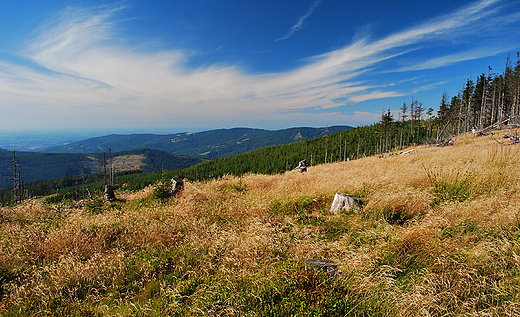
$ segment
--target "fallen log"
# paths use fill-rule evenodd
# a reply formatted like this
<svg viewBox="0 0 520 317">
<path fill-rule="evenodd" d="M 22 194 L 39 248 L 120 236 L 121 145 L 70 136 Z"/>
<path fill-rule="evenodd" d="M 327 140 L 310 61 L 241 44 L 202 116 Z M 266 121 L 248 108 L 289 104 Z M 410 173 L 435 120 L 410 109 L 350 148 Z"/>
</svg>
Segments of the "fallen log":
<svg viewBox="0 0 520 317">
<path fill-rule="evenodd" d="M 413 149 L 412 149 L 407 151 L 397 153 L 396 155 L 402 155 L 410 153 L 417 150 Z"/>
</svg>

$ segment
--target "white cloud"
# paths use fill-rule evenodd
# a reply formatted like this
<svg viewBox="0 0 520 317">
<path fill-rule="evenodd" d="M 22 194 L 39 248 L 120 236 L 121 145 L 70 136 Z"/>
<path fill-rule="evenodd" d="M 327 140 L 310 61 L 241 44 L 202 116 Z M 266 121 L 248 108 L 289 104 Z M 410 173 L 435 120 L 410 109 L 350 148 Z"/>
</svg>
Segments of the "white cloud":
<svg viewBox="0 0 520 317">
<path fill-rule="evenodd" d="M 118 28 L 114 17 L 120 8 L 94 11 L 66 9 L 54 22 L 41 27 L 39 35 L 28 45 L 24 55 L 40 67 L 20 66 L 5 62 L 0 64 L 0 92 L 4 105 L 18 107 L 9 113 L 18 120 L 28 122 L 26 109 L 43 109 L 33 121 L 42 125 L 56 117 L 70 117 L 68 121 L 59 124 L 76 126 L 102 124 L 110 124 L 123 126 L 136 123 L 150 126 L 154 124 L 193 125 L 202 122 L 241 122 L 253 118 L 258 121 L 278 120 L 286 110 L 301 117 L 316 117 L 316 114 L 304 114 L 303 109 L 333 109 L 345 104 L 337 100 L 356 102 L 404 95 L 393 87 L 389 92 L 382 84 L 359 79 L 365 74 L 374 72 L 380 64 L 422 48 L 429 41 L 438 41 L 471 34 L 472 28 L 480 22 L 495 17 L 497 0 L 487 0 L 478 2 L 453 13 L 410 29 L 376 40 L 363 37 L 345 47 L 309 59 L 306 65 L 288 72 L 264 74 L 249 74 L 237 66 L 216 66 L 194 69 L 184 66 L 189 58 L 183 51 L 144 52 L 127 47 L 114 39 Z M 444 57 L 437 56 L 409 67 L 408 71 L 446 66 L 450 61 L 484 57 L 498 51 L 480 50 L 468 56 L 458 52 Z M 293 28 L 295 32 L 320 2 L 316 1 L 314 5 Z M 11 124 L 4 116 L 0 124 Z M 360 115 L 356 115 L 344 119 L 359 119 Z"/>
<path fill-rule="evenodd" d="M 288 33 L 283 37 L 276 40 L 277 41 L 279 41 L 287 39 L 292 36 L 292 35 L 303 27 L 303 23 L 307 18 L 311 16 L 319 4 L 320 4 L 321 0 L 315 0 L 315 1 L 309 10 L 301 17 L 300 18 L 296 24 L 292 26 Z"/>
<path fill-rule="evenodd" d="M 378 99 L 396 97 L 403 96 L 406 94 L 399 93 L 392 91 L 383 92 L 381 91 L 376 91 L 366 94 L 353 96 L 349 99 L 354 102 L 362 102 L 367 100 L 371 100 Z"/>
<path fill-rule="evenodd" d="M 515 48 L 512 45 L 507 47 L 484 47 L 477 50 L 473 49 L 469 51 L 466 51 L 448 55 L 431 58 L 425 61 L 410 65 L 405 66 L 399 69 L 396 69 L 395 72 L 425 70 L 430 69 L 434 69 L 451 65 L 461 62 L 465 61 L 478 59 L 497 55 L 508 51 Z"/>
</svg>

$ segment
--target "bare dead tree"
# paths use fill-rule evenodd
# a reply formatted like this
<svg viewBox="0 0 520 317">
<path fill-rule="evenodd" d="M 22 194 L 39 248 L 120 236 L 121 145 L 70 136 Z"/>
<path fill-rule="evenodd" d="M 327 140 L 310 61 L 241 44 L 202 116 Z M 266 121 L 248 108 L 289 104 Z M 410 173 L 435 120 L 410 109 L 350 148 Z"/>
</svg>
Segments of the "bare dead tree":
<svg viewBox="0 0 520 317">
<path fill-rule="evenodd" d="M 108 185 L 111 186 L 112 186 L 112 161 L 111 148 L 108 148 L 108 158 L 107 165 L 108 171 L 106 172 L 110 173 L 108 175 Z"/>
<path fill-rule="evenodd" d="M 85 162 L 86 161 L 82 160 L 82 170 L 81 174 L 82 186 L 82 199 L 85 199 Z"/>
<path fill-rule="evenodd" d="M 347 159 L 347 140 L 345 140 L 344 153 L 344 161 L 348 160 Z"/>
<path fill-rule="evenodd" d="M 103 152 L 103 172 L 104 186 L 108 185 L 107 184 L 107 163 L 106 154 L 107 153 Z"/>
<path fill-rule="evenodd" d="M 16 157 L 16 151 L 13 151 L 12 172 L 12 178 L 8 179 L 13 181 L 13 188 L 12 190 L 14 203 L 17 203 L 21 201 L 22 197 L 22 192 L 21 183 L 20 172 L 18 168 L 17 167 L 18 165 Z"/>
<path fill-rule="evenodd" d="M 326 131 L 326 145 L 325 160 L 325 164 L 327 163 L 328 149 L 328 145 L 329 133 L 329 129 L 327 124 Z"/>
</svg>

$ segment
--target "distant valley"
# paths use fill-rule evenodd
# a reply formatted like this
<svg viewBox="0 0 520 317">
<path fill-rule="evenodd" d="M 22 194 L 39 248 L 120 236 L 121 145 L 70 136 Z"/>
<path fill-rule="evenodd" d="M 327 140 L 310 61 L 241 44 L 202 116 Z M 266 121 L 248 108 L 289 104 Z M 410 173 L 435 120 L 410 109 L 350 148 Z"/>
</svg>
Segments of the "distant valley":
<svg viewBox="0 0 520 317">
<path fill-rule="evenodd" d="M 16 152 L 17 168 L 20 172 L 21 178 L 25 183 L 40 180 L 47 180 L 64 177 L 79 175 L 83 172 L 86 174 L 99 173 L 103 173 L 103 153 L 48 153 Z M 139 170 L 143 172 L 159 171 L 164 168 L 166 170 L 172 170 L 185 168 L 206 160 L 202 158 L 171 154 L 160 150 L 144 149 L 125 151 L 112 153 L 113 164 L 115 172 L 120 172 L 132 170 Z M 13 152 L 9 151 L 0 151 L 0 188 L 12 186 Z M 107 152 L 105 156 L 108 163 L 109 157 Z"/>
<path fill-rule="evenodd" d="M 115 172 L 139 170 L 144 172 L 181 169 L 200 163 L 208 159 L 242 153 L 266 146 L 284 144 L 312 138 L 329 133 L 352 129 L 348 126 L 334 126 L 326 128 L 293 128 L 274 131 L 246 128 L 222 129 L 196 133 L 183 133 L 166 135 L 142 134 L 121 135 L 117 134 L 97 137 L 75 142 L 66 145 L 50 147 L 39 152 L 16 151 L 18 169 L 24 182 L 29 182 L 76 175 L 102 172 L 103 152 L 108 160 L 108 151 L 111 150 Z M 13 151 L 0 149 L 0 188 L 11 186 L 12 182 Z"/>
</svg>

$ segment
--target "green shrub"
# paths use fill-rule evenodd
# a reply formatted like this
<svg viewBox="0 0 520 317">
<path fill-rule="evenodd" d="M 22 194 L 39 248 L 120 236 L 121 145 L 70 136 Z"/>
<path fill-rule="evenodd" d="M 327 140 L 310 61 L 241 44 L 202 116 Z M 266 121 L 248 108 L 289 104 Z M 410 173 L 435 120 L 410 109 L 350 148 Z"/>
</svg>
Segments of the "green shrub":
<svg viewBox="0 0 520 317">
<path fill-rule="evenodd" d="M 168 181 L 166 181 L 165 172 L 163 171 L 161 175 L 161 181 L 157 182 L 153 191 L 153 195 L 155 199 L 165 200 L 173 196 L 171 189 L 171 187 Z"/>
<path fill-rule="evenodd" d="M 93 214 L 98 214 L 102 212 L 104 205 L 104 200 L 102 196 L 95 196 L 91 199 L 86 201 L 85 204 L 85 210 L 90 213 Z"/>
<path fill-rule="evenodd" d="M 162 200 L 165 200 L 171 197 L 172 197 L 172 195 L 169 184 L 163 181 L 156 183 L 153 193 L 154 198 Z"/>
<path fill-rule="evenodd" d="M 248 187 L 247 183 L 243 183 L 242 179 L 240 179 L 238 183 L 232 186 L 234 190 L 240 193 L 244 193 L 248 191 L 249 189 L 249 185 Z"/>
<path fill-rule="evenodd" d="M 351 304 L 348 299 L 349 291 L 348 287 L 342 283 L 342 281 L 326 273 L 319 271 L 305 269 L 297 265 L 293 264 L 288 267 L 276 272 L 276 277 L 271 279 L 271 283 L 262 285 L 258 295 L 261 299 L 254 304 L 252 308 L 259 312 L 259 316 L 344 316 L 351 311 Z"/>
</svg>

